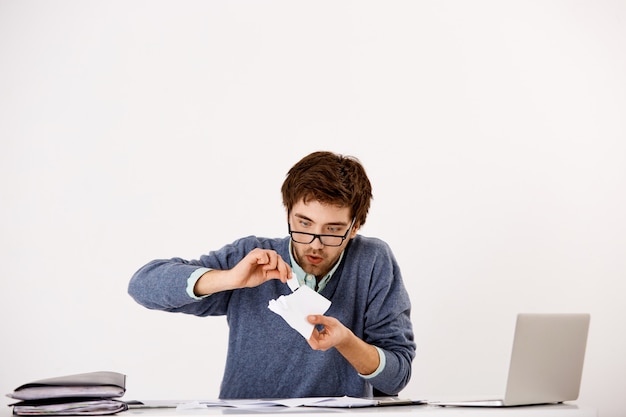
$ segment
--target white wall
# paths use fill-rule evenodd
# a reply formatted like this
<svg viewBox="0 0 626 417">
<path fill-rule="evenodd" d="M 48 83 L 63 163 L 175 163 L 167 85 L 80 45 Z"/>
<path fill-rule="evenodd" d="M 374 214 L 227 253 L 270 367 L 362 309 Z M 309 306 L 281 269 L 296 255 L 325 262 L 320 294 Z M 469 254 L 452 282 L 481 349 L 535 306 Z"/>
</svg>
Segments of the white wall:
<svg viewBox="0 0 626 417">
<path fill-rule="evenodd" d="M 149 311 L 135 304 L 125 292 L 131 273 L 152 258 L 180 256 L 194 258 L 246 234 L 282 236 L 287 232 L 279 189 L 288 167 L 311 150 L 327 149 L 359 156 L 372 178 L 375 200 L 363 234 L 379 236 L 393 245 L 414 303 L 413 317 L 418 347 L 413 379 L 402 395 L 424 398 L 497 392 L 504 381 L 516 312 L 590 312 L 593 316 L 579 405 L 597 407 L 604 417 L 624 415 L 623 390 L 626 385 L 626 308 L 623 303 L 626 273 L 626 3 L 618 1 L 316 1 L 61 1 L 1 0 L 0 5 L 0 338 L 0 394 L 33 379 L 94 370 L 114 370 L 128 374 L 126 398 L 157 399 L 216 398 L 225 355 L 226 326 L 223 318 L 200 318 Z"/>
</svg>

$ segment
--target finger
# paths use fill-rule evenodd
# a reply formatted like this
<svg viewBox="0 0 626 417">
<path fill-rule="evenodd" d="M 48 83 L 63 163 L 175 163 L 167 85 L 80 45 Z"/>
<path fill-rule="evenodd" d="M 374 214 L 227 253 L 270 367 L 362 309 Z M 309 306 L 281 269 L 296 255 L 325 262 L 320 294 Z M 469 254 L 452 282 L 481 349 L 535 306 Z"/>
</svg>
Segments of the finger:
<svg viewBox="0 0 626 417">
<path fill-rule="evenodd" d="M 272 251 L 265 251 L 264 253 L 266 257 L 266 262 L 264 262 L 264 266 L 263 269 L 267 271 L 277 269 L 279 255 L 276 252 Z"/>
<path fill-rule="evenodd" d="M 324 316 L 318 315 L 308 315 L 307 318 L 308 322 L 312 324 L 322 324 L 322 320 L 320 319 Z"/>
<path fill-rule="evenodd" d="M 316 339 L 315 341 L 315 337 L 312 335 L 307 341 L 309 345 L 312 349 L 317 350 L 318 345 Z"/>
<path fill-rule="evenodd" d="M 315 330 L 314 330 L 312 334 L 308 340 L 307 341 L 310 347 L 315 350 L 319 350 L 324 351 L 328 350 L 331 347 L 321 339 L 325 338 L 324 337 L 319 331 Z"/>
<path fill-rule="evenodd" d="M 286 282 L 288 280 L 292 277 L 292 271 L 290 265 L 288 264 L 279 257 L 281 259 L 279 260 L 277 268 L 280 274 L 280 278 L 282 282 Z"/>
<path fill-rule="evenodd" d="M 309 344 L 313 347 L 317 347 L 319 344 L 319 340 L 320 334 L 318 329 L 314 328 L 308 340 Z"/>
<path fill-rule="evenodd" d="M 282 282 L 286 282 L 291 276 L 291 268 L 282 258 L 282 257 L 275 252 L 267 252 L 268 262 L 262 267 L 268 277 L 268 273 L 272 272 L 272 277 L 280 279 Z M 277 275 L 273 274 L 273 271 L 277 271 Z"/>
<path fill-rule="evenodd" d="M 282 282 L 286 282 L 287 271 L 285 269 L 284 263 L 278 254 L 271 253 L 267 255 L 269 256 L 269 260 L 267 264 L 263 266 L 263 273 L 266 279 L 278 279 L 282 281 Z"/>
<path fill-rule="evenodd" d="M 265 251 L 259 250 L 255 257 L 256 264 L 261 265 L 265 265 L 269 263 L 270 261 L 270 257 L 269 257 L 267 252 Z"/>
</svg>

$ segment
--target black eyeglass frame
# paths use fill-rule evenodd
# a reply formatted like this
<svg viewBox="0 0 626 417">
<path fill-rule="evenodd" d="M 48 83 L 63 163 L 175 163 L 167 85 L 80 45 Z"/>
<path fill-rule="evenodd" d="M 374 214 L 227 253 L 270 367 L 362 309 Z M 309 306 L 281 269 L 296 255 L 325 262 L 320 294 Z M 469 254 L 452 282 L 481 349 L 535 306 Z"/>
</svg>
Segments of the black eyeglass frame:
<svg viewBox="0 0 626 417">
<path fill-rule="evenodd" d="M 332 247 L 338 247 L 342 245 L 354 226 L 356 220 L 355 216 L 346 232 L 343 236 L 338 235 L 326 234 L 316 234 L 305 232 L 295 231 L 291 230 L 290 222 L 288 222 L 288 231 L 291 238 L 293 242 L 300 244 L 310 244 L 314 242 L 316 238 L 319 240 L 322 245 Z M 308 242 L 300 242 L 295 240 L 292 233 L 297 233 L 303 235 L 311 236 L 311 240 Z M 330 245 L 323 242 L 323 237 L 341 238 L 341 242 L 336 245 Z"/>
</svg>

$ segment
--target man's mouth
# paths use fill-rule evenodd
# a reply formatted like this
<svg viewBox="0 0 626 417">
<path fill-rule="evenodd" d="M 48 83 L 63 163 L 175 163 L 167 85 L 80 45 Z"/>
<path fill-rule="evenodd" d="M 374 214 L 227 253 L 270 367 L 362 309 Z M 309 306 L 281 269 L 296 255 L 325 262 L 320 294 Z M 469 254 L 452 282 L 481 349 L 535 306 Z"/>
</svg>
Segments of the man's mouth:
<svg viewBox="0 0 626 417">
<path fill-rule="evenodd" d="M 306 255 L 306 258 L 308 262 L 314 265 L 317 265 L 323 261 L 323 258 L 315 255 Z"/>
</svg>

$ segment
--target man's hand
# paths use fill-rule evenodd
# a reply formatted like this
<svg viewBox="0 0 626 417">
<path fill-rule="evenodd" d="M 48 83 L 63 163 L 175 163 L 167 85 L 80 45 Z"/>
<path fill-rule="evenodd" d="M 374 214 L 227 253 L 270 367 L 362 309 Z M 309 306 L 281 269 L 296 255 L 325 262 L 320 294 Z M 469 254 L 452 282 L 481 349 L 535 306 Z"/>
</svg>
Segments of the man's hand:
<svg viewBox="0 0 626 417">
<path fill-rule="evenodd" d="M 290 265 L 274 250 L 255 248 L 246 255 L 235 267 L 230 270 L 211 270 L 203 274 L 196 283 L 194 289 L 194 293 L 198 296 L 206 295 L 228 290 L 247 287 L 255 287 L 271 279 L 277 279 L 284 283 L 292 277 L 292 271 Z"/>
<path fill-rule="evenodd" d="M 325 351 L 333 347 L 336 347 L 349 339 L 353 335 L 351 331 L 335 318 L 322 315 L 311 315 L 307 317 L 309 323 L 316 325 L 308 342 L 311 347 L 315 350 L 320 350 Z M 321 327 L 321 331 L 317 329 Z"/>
<path fill-rule="evenodd" d="M 251 287 L 255 287 L 271 279 L 278 279 L 284 283 L 291 278 L 292 273 L 290 265 L 282 259 L 278 253 L 273 250 L 262 249 L 256 248 L 249 252 L 230 272 L 235 288 Z"/>
<path fill-rule="evenodd" d="M 372 374 L 378 367 L 380 363 L 380 357 L 376 348 L 362 340 L 335 318 L 322 315 L 311 315 L 307 317 L 309 323 L 316 325 L 308 342 L 313 349 L 325 351 L 333 347 L 337 349 L 360 374 L 365 375 Z M 317 329 L 322 326 L 321 330 Z"/>
</svg>

